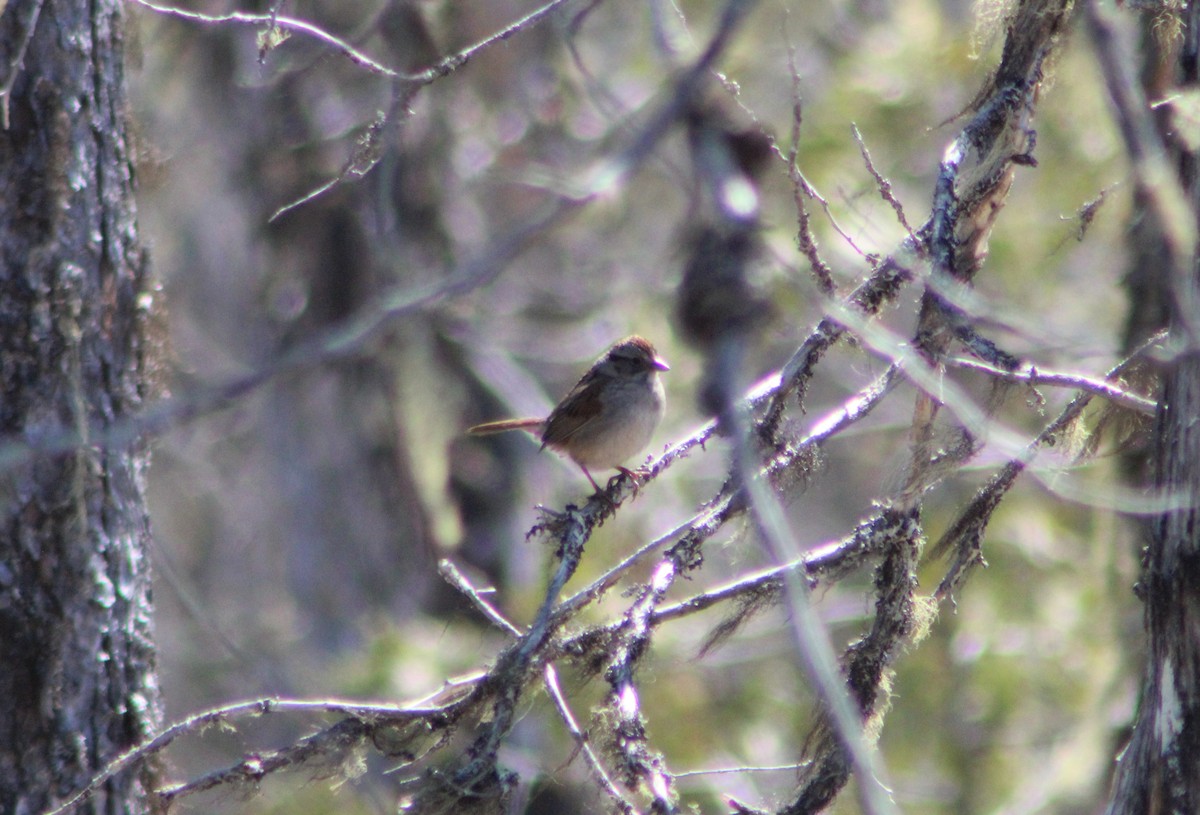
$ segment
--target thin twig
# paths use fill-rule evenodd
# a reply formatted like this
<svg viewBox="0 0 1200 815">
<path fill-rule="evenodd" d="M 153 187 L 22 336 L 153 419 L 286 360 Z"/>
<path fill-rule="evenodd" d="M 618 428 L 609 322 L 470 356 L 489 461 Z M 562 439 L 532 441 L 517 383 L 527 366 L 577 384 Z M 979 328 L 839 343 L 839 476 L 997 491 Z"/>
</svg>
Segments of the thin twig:
<svg viewBox="0 0 1200 815">
<path fill-rule="evenodd" d="M 523 633 L 520 629 L 497 611 L 493 606 L 483 599 L 481 591 L 475 588 L 461 571 L 449 559 L 442 559 L 438 565 L 439 574 L 453 587 L 463 593 L 482 614 L 486 618 L 495 625 L 515 637 L 520 637 Z"/>
<path fill-rule="evenodd" d="M 767 772 L 795 771 L 809 766 L 809 762 L 803 762 L 772 766 L 743 766 L 724 768 L 703 769 L 674 773 L 673 778 L 678 779 L 709 775 L 718 775 L 748 773 Z"/>
<path fill-rule="evenodd" d="M 874 179 L 881 196 L 893 209 L 899 221 L 911 240 L 916 241 L 916 236 L 905 215 L 903 206 L 895 196 L 890 183 L 877 169 L 874 164 L 864 140 L 856 124 L 852 123 L 851 128 L 852 133 L 859 147 L 861 155 L 868 170 Z"/>
<path fill-rule="evenodd" d="M 601 789 L 612 803 L 626 815 L 637 815 L 638 811 L 614 784 L 592 748 L 587 734 L 581 730 L 560 687 L 557 672 L 553 664 L 547 664 L 543 670 L 545 685 L 549 695 L 586 762 Z"/>
<path fill-rule="evenodd" d="M 342 756 L 353 751 L 370 736 L 372 728 L 368 722 L 355 718 L 347 718 L 278 750 L 249 754 L 238 764 L 209 773 L 184 783 L 153 792 L 154 806 L 166 812 L 175 801 L 224 786 L 248 782 L 257 783 L 270 774 L 288 769 L 301 767 L 334 755 Z"/>
<path fill-rule="evenodd" d="M 812 231 L 810 216 L 804 202 L 805 194 L 810 189 L 799 168 L 799 148 L 803 110 L 803 104 L 800 90 L 801 82 L 796 63 L 795 47 L 786 28 L 791 15 L 785 8 L 784 24 L 788 50 L 788 64 L 790 73 L 793 111 L 790 142 L 786 158 L 788 173 L 793 189 L 793 200 L 797 215 L 797 246 L 808 260 L 819 289 L 828 296 L 833 296 L 835 289 L 831 268 L 820 255 L 817 239 Z"/>
<path fill-rule="evenodd" d="M 989 376 L 1006 381 L 1024 383 L 1031 386 L 1046 385 L 1075 389 L 1108 399 L 1114 403 L 1143 415 L 1153 416 L 1157 409 L 1157 401 L 1124 389 L 1112 382 L 1080 374 L 1052 371 L 1027 364 L 1019 370 L 1005 370 L 979 361 L 962 358 L 947 358 L 943 360 L 948 367 L 985 373 Z"/>
<path fill-rule="evenodd" d="M 940 600 L 951 598 L 963 584 L 970 569 L 983 563 L 981 543 L 983 534 L 995 509 L 1016 480 L 1027 468 L 1041 449 L 1054 443 L 1066 429 L 1076 421 L 1094 397 L 1092 392 L 1083 390 L 1022 450 L 985 484 L 944 533 L 931 552 L 933 557 L 939 557 L 954 549 L 954 559 L 933 595 Z M 1166 335 L 1165 331 L 1152 336 L 1108 372 L 1106 379 L 1115 379 L 1137 362 L 1152 348 L 1162 342 Z"/>
<path fill-rule="evenodd" d="M 790 396 L 797 393 L 802 404 L 807 385 L 813 375 L 815 366 L 824 355 L 846 332 L 846 326 L 839 322 L 831 310 L 827 309 L 827 315 L 807 337 L 781 370 L 779 387 L 770 392 L 764 414 L 757 427 L 759 434 L 771 444 L 779 445 L 778 432 Z M 910 264 L 915 258 L 915 248 L 904 245 L 901 250 L 878 265 L 869 278 L 841 300 L 845 308 L 870 317 L 896 297 L 901 288 L 914 277 Z"/>
<path fill-rule="evenodd" d="M 496 666 L 491 673 L 493 680 L 501 685 L 492 707 L 492 720 L 486 724 L 468 752 L 473 758 L 453 773 L 453 782 L 462 789 L 469 790 L 495 766 L 499 746 L 510 730 L 516 715 L 516 708 L 530 666 L 535 654 L 540 650 L 556 628 L 552 614 L 562 588 L 574 573 L 582 556 L 584 538 L 578 537 L 563 542 L 562 555 L 533 622 L 526 633 L 497 660 Z"/>
<path fill-rule="evenodd" d="M 388 67 L 370 57 L 343 40 L 319 27 L 306 21 L 273 13 L 262 14 L 243 12 L 236 12 L 220 15 L 211 15 L 163 5 L 144 0 L 132 0 L 137 4 L 160 15 L 200 23 L 216 25 L 231 23 L 259 27 L 265 25 L 276 27 L 308 36 L 328 46 L 341 53 L 357 65 L 373 73 L 418 83 L 423 79 L 421 74 L 408 74 Z"/>
<path fill-rule="evenodd" d="M 427 85 L 461 68 L 480 52 L 507 39 L 541 21 L 571 0 L 552 0 L 534 11 L 474 44 L 446 57 L 423 71 L 412 73 L 391 68 L 370 57 L 338 37 L 307 21 L 280 15 L 237 12 L 221 15 L 209 15 L 161 5 L 145 0 L 133 0 L 138 4 L 159 14 L 206 24 L 236 23 L 257 27 L 266 24 L 293 31 L 312 37 L 348 57 L 351 61 L 373 73 L 420 85 Z"/>
<path fill-rule="evenodd" d="M 754 0 L 732 0 L 726 7 L 720 24 L 698 61 L 679 80 L 673 99 L 658 112 L 625 149 L 596 169 L 580 190 L 561 194 L 538 213 L 503 237 L 489 243 L 487 249 L 438 282 L 416 288 L 397 284 L 349 318 L 292 347 L 272 362 L 231 381 L 156 404 L 137 416 L 112 422 L 106 427 L 88 428 L 87 436 L 66 428 L 39 438 L 0 442 L 0 474 L 29 462 L 37 455 L 70 452 L 85 444 L 120 448 L 224 407 L 279 376 L 345 358 L 359 353 L 395 320 L 462 295 L 494 280 L 527 244 L 608 191 L 639 167 L 669 130 L 697 85 L 731 41 L 734 31 L 755 4 Z M 555 0 L 496 34 L 459 53 L 470 56 L 483 47 L 506 38 L 543 17 L 567 0 Z M 155 5 L 145 0 L 134 0 L 150 9 L 206 22 L 230 21 L 256 25 L 265 22 L 268 15 L 233 14 L 222 17 L 211 17 Z M 398 77 L 414 82 L 426 74 Z M 282 26 L 291 18 L 279 17 L 277 22 Z"/>
<path fill-rule="evenodd" d="M 141 743 L 108 763 L 84 788 L 44 815 L 62 815 L 87 800 L 111 778 L 160 751 L 182 736 L 197 734 L 216 724 L 225 723 L 248 717 L 255 718 L 275 712 L 301 712 L 334 713 L 362 721 L 373 720 L 395 722 L 446 714 L 457 701 L 452 701 L 445 706 L 421 707 L 420 703 L 434 697 L 428 697 L 411 705 L 371 705 L 341 700 L 303 700 L 266 698 L 230 704 L 198 713 L 167 727 L 150 739 Z"/>
<path fill-rule="evenodd" d="M 665 814 L 679 811 L 671 775 L 666 769 L 662 755 L 650 748 L 634 675 L 642 657 L 647 650 L 653 629 L 651 622 L 652 616 L 675 581 L 687 568 L 686 564 L 669 552 L 659 563 L 631 606 L 625 613 L 605 671 L 605 678 L 611 688 L 606 703 L 609 712 L 606 718 L 611 719 L 612 747 L 620 756 L 627 783 L 644 785 L 653 797 L 652 811 Z"/>
<path fill-rule="evenodd" d="M 653 614 L 651 624 L 656 625 L 690 616 L 720 604 L 763 593 L 782 591 L 784 574 L 791 572 L 803 572 L 810 588 L 818 587 L 823 577 L 844 575 L 857 568 L 866 560 L 878 554 L 876 530 L 881 516 L 876 514 L 857 525 L 854 531 L 843 539 L 811 547 L 804 555 L 786 563 L 771 567 L 658 609 Z"/>
</svg>

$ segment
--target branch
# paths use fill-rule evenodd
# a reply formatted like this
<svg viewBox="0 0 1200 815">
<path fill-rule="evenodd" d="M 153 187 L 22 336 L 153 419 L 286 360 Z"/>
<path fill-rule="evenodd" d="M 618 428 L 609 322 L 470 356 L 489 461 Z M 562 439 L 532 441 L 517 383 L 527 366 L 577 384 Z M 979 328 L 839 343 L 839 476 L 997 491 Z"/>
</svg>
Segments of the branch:
<svg viewBox="0 0 1200 815">
<path fill-rule="evenodd" d="M 524 17 L 472 45 L 446 57 L 424 71 L 411 73 L 389 67 L 368 56 L 336 36 L 307 21 L 276 14 L 274 10 L 266 14 L 235 12 L 223 15 L 210 15 L 157 4 L 146 0 L 134 0 L 137 4 L 162 15 L 212 25 L 231 23 L 244 25 L 276 27 L 308 36 L 344 55 L 357 65 L 373 73 L 419 85 L 427 85 L 461 68 L 480 52 L 513 36 L 537 24 L 571 0 L 552 0 Z"/>
<path fill-rule="evenodd" d="M 731 636 L 756 612 L 781 598 L 785 587 L 784 577 L 793 572 L 802 572 L 810 590 L 824 583 L 831 583 L 855 571 L 866 562 L 882 554 L 888 534 L 886 519 L 882 513 L 876 513 L 858 524 L 852 533 L 840 540 L 812 547 L 801 557 L 697 595 L 656 611 L 652 619 L 654 625 L 689 616 L 722 603 L 734 601 L 739 606 L 715 628 L 701 647 L 701 654 L 709 651 Z"/>
<path fill-rule="evenodd" d="M 817 240 L 811 229 L 810 217 L 804 202 L 805 196 L 812 197 L 815 192 L 801 173 L 798 162 L 801 125 L 803 118 L 803 106 L 800 91 L 801 80 L 796 64 L 795 48 L 788 35 L 788 63 L 791 80 L 792 106 L 792 120 L 790 142 L 786 158 L 788 173 L 793 189 L 793 201 L 797 215 L 797 247 L 808 260 L 819 289 L 827 296 L 833 296 L 835 291 L 832 270 L 820 255 Z M 785 18 L 785 29 L 789 19 L 790 15 Z M 836 229 L 838 225 L 830 219 Z M 831 216 L 826 206 L 826 214 Z"/>
<path fill-rule="evenodd" d="M 823 704 L 820 728 L 828 724 L 829 739 L 820 746 L 812 767 L 832 762 L 840 768 L 833 773 L 804 771 L 800 795 L 780 812 L 798 815 L 823 809 L 842 788 L 852 767 L 857 780 L 860 802 L 867 815 L 881 815 L 897 811 L 866 741 L 862 719 L 873 711 L 875 694 L 863 688 L 851 687 L 857 699 L 852 700 L 847 694 L 829 636 L 812 609 L 807 583 L 788 570 L 783 576 L 785 594 L 789 602 L 789 623 L 796 641 L 799 660 Z M 745 482 L 755 520 L 765 547 L 777 564 L 795 560 L 800 550 L 773 492 L 759 479 L 750 476 Z M 751 462 L 750 453 L 743 441 L 735 451 L 745 473 Z M 748 428 L 736 438 L 748 439 Z M 848 669 L 852 684 L 856 674 Z"/>
<path fill-rule="evenodd" d="M 582 752 L 588 765 L 600 788 L 619 810 L 626 815 L 638 815 L 637 809 L 619 791 L 600 762 L 590 744 L 588 735 L 580 729 L 560 688 L 556 669 L 551 664 L 547 664 L 544 670 L 545 684 L 550 697 L 576 743 L 577 749 Z"/>
<path fill-rule="evenodd" d="M 222 786 L 248 782 L 257 783 L 270 774 L 287 769 L 296 769 L 333 756 L 335 761 L 353 751 L 369 737 L 373 728 L 366 722 L 353 718 L 348 718 L 282 749 L 248 755 L 237 765 L 210 773 L 192 781 L 153 792 L 154 805 L 166 812 L 175 801 Z"/>
<path fill-rule="evenodd" d="M 462 572 L 448 559 L 439 560 L 438 568 L 439 574 L 452 586 L 464 594 L 489 622 L 512 636 L 517 637 L 522 635 L 521 630 L 502 615 L 482 597 L 482 592 L 474 587 Z"/>
<path fill-rule="evenodd" d="M 905 215 L 903 206 L 895 196 L 890 183 L 876 168 L 857 125 L 852 123 L 851 126 L 852 134 L 859 147 L 861 155 L 868 171 L 876 182 L 877 187 L 883 200 L 891 206 L 895 213 L 899 222 L 908 234 L 910 240 L 916 244 L 917 238 Z"/>
<path fill-rule="evenodd" d="M 44 815 L 63 815 L 88 800 L 111 778 L 161 751 L 182 736 L 199 734 L 211 726 L 225 724 L 245 718 L 254 718 L 277 712 L 307 712 L 332 713 L 348 717 L 308 740 L 304 750 L 299 750 L 300 744 L 274 754 L 264 763 L 260 757 L 250 757 L 236 766 L 158 793 L 168 801 L 214 786 L 213 778 L 258 778 L 301 760 L 302 754 L 311 755 L 315 749 L 326 747 L 330 740 L 342 743 L 348 738 L 361 738 L 377 728 L 402 728 L 419 721 L 429 722 L 431 728 L 450 726 L 464 711 L 460 708 L 466 692 L 449 683 L 440 692 L 410 705 L 372 705 L 336 700 L 300 700 L 267 698 L 231 704 L 198 713 L 166 728 L 155 736 L 114 759 L 84 788 Z M 421 702 L 446 694 L 448 688 L 455 698 L 440 706 L 422 707 Z"/>
<path fill-rule="evenodd" d="M 760 437 L 769 444 L 777 446 L 783 443 L 779 435 L 779 428 L 790 397 L 795 394 L 799 403 L 803 405 L 808 383 L 814 374 L 816 365 L 824 355 L 846 332 L 846 328 L 830 315 L 822 319 L 784 366 L 780 375 L 780 386 L 769 395 L 764 416 L 758 423 L 756 429 Z M 910 266 L 918 247 L 905 245 L 900 252 L 884 259 L 866 280 L 841 300 L 843 308 L 868 317 L 877 314 L 881 308 L 895 298 L 904 284 L 914 279 Z"/>
<path fill-rule="evenodd" d="M 605 704 L 613 721 L 611 728 L 611 749 L 620 757 L 626 784 L 632 787 L 642 783 L 649 791 L 653 799 L 652 810 L 657 813 L 674 813 L 678 811 L 673 780 L 661 755 L 650 748 L 634 677 L 636 666 L 648 648 L 653 628 L 649 620 L 675 580 L 689 565 L 678 556 L 678 547 L 674 547 L 658 565 L 649 581 L 639 590 L 639 596 L 623 616 L 604 677 L 611 687 Z"/>
<path fill-rule="evenodd" d="M 89 427 L 85 435 L 73 429 L 58 429 L 39 438 L 0 441 L 0 474 L 31 462 L 38 455 L 68 453 L 85 446 L 122 448 L 222 408 L 280 376 L 354 356 L 362 352 L 398 319 L 422 311 L 493 282 L 530 242 L 540 238 L 584 206 L 605 195 L 640 167 L 685 108 L 685 103 L 730 42 L 735 31 L 755 4 L 754 0 L 729 0 L 713 37 L 695 64 L 679 77 L 672 97 L 616 156 L 595 165 L 581 189 L 561 193 L 541 210 L 447 274 L 440 282 L 414 288 L 403 284 L 392 287 L 347 319 L 285 350 L 280 357 L 230 381 L 158 403 L 136 416 L 100 427 Z M 481 48 L 509 37 L 541 19 L 567 0 L 556 0 L 442 63 L 463 62 Z M 215 17 L 158 6 L 144 0 L 134 0 L 153 10 L 207 23 L 230 22 L 252 24 L 265 23 L 270 16 L 238 13 Z M 398 78 L 413 82 L 430 72 Z M 281 26 L 291 18 L 278 17 Z"/>
<path fill-rule="evenodd" d="M 1146 416 L 1154 416 L 1158 407 L 1156 401 L 1124 389 L 1110 381 L 1097 379 L 1088 375 L 1050 371 L 1028 364 L 1019 370 L 1006 370 L 984 363 L 961 358 L 946 358 L 945 362 L 948 367 L 979 372 L 1003 381 L 1026 383 L 1031 386 L 1046 385 L 1070 388 L 1106 398 L 1116 404 Z"/>
<path fill-rule="evenodd" d="M 982 553 L 982 537 L 994 511 L 1015 481 L 1042 448 L 1056 444 L 1064 433 L 1081 415 L 1094 396 L 1093 391 L 1084 389 L 1027 446 L 1019 455 L 1011 460 L 983 486 L 947 529 L 932 550 L 932 557 L 938 558 L 953 550 L 953 560 L 933 596 L 940 600 L 951 598 L 965 582 L 968 572 L 976 566 L 985 564 Z M 1125 372 L 1165 338 L 1165 332 L 1161 332 L 1149 339 L 1107 373 L 1106 379 L 1115 379 Z"/>
</svg>

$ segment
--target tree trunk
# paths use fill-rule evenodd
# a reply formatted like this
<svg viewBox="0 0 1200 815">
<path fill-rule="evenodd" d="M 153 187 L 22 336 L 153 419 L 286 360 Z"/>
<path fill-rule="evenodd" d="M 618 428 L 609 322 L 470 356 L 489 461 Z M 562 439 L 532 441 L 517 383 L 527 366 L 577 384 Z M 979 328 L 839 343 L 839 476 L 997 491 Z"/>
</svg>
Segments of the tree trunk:
<svg viewBox="0 0 1200 815">
<path fill-rule="evenodd" d="M 0 20 L 0 69 L 13 90 L 5 99 L 0 142 L 0 505 L 0 789 L 0 813 L 40 813 L 84 785 L 116 755 L 143 739 L 157 725 L 159 704 L 151 629 L 148 522 L 144 499 L 145 449 L 107 436 L 111 428 L 125 425 L 142 405 L 145 387 L 145 316 L 149 301 L 146 261 L 138 242 L 131 151 L 126 135 L 123 17 L 120 0 L 9 2 Z M 112 778 L 82 811 L 125 813 L 146 810 L 143 781 L 135 771 Z M 71 452 L 60 452 L 72 438 L 81 441 Z"/>
<path fill-rule="evenodd" d="M 1153 227 L 1136 229 L 1135 257 L 1144 262 L 1141 278 L 1151 288 L 1133 286 L 1134 297 L 1140 293 L 1169 316 L 1173 341 L 1166 346 L 1174 353 L 1165 366 L 1162 395 L 1155 424 L 1153 460 L 1154 491 L 1168 506 L 1153 519 L 1138 592 L 1145 604 L 1148 650 L 1138 715 L 1130 741 L 1119 761 L 1108 811 L 1110 815 L 1141 815 L 1200 812 L 1200 424 L 1200 349 L 1187 340 L 1186 326 L 1200 323 L 1200 314 L 1186 313 L 1197 300 L 1198 273 L 1193 256 L 1189 275 L 1174 274 L 1163 235 Z M 1164 74 L 1163 65 L 1175 64 L 1173 78 L 1150 76 L 1149 89 L 1161 98 L 1163 87 L 1194 88 L 1200 77 L 1200 38 L 1200 10 L 1194 2 L 1181 13 L 1184 35 L 1166 39 L 1174 52 L 1154 61 L 1150 68 Z M 1200 210 L 1197 155 L 1176 125 L 1160 131 L 1194 218 Z M 1183 277 L 1190 277 L 1191 293 L 1178 291 Z M 1131 321 L 1131 334 L 1141 333 L 1136 315 Z M 1135 222 L 1154 222 L 1142 212 Z"/>
</svg>

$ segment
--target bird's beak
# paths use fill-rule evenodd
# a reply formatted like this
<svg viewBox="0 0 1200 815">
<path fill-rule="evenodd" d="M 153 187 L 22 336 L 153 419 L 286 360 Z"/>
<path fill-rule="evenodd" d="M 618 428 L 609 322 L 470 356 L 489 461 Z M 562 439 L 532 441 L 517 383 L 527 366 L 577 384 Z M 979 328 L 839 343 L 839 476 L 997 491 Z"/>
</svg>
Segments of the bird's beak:
<svg viewBox="0 0 1200 815">
<path fill-rule="evenodd" d="M 659 355 L 655 355 L 651 362 L 652 367 L 661 371 L 669 371 L 670 369 L 669 365 Z"/>
</svg>

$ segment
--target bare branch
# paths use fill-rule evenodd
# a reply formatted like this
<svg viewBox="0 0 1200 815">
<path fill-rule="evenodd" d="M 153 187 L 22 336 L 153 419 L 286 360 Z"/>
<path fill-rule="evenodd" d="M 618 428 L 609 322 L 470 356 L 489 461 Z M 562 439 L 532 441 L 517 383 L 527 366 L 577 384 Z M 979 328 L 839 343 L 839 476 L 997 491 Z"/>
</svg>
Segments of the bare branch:
<svg viewBox="0 0 1200 815">
<path fill-rule="evenodd" d="M 624 815 L 637 815 L 638 811 L 617 788 L 600 762 L 590 744 L 588 735 L 580 729 L 560 688 L 556 668 L 551 664 L 547 664 L 544 669 L 545 686 L 569 732 L 576 741 L 577 749 L 581 751 L 591 771 L 602 791 Z"/>
<path fill-rule="evenodd" d="M 306 21 L 276 14 L 274 9 L 268 14 L 237 12 L 221 15 L 209 15 L 161 5 L 145 0 L 133 1 L 150 10 L 163 15 L 211 25 L 231 23 L 257 27 L 264 25 L 281 28 L 309 36 L 341 53 L 357 65 L 373 73 L 419 85 L 427 85 L 461 68 L 480 52 L 507 39 L 538 23 L 571 0 L 552 0 L 527 15 L 472 45 L 444 58 L 424 71 L 409 73 L 385 66 L 334 35 Z"/>
<path fill-rule="evenodd" d="M 852 687 L 856 698 L 852 701 L 844 687 L 828 634 L 812 610 L 807 583 L 788 570 L 782 575 L 789 605 L 791 629 L 797 641 L 797 653 L 806 674 L 815 685 L 829 723 L 829 740 L 818 747 L 811 769 L 802 774 L 801 794 L 780 811 L 792 815 L 819 811 L 826 806 L 843 786 L 852 767 L 858 782 L 860 802 L 869 815 L 881 815 L 897 811 L 865 739 L 862 721 L 874 711 L 875 695 L 873 688 Z M 798 557 L 800 549 L 784 518 L 775 496 L 761 480 L 751 477 L 745 482 L 756 521 L 766 547 L 777 563 L 791 562 Z M 748 450 L 740 449 L 744 468 L 750 464 Z M 915 569 L 915 553 L 909 557 Z M 830 773 L 829 764 L 838 767 Z"/>
<path fill-rule="evenodd" d="M 1084 391 L 1107 399 L 1121 406 L 1148 416 L 1153 416 L 1157 408 L 1157 401 L 1124 389 L 1109 381 L 1097 379 L 1084 374 L 1049 371 L 1029 364 L 1018 370 L 1007 370 L 983 363 L 962 358 L 948 358 L 944 361 L 948 367 L 980 372 L 1004 381 L 1025 383 L 1031 386 L 1050 385 Z"/>
<path fill-rule="evenodd" d="M 668 553 L 655 569 L 652 577 L 641 590 L 637 599 L 624 615 L 604 676 L 611 689 L 606 703 L 613 721 L 611 737 L 612 747 L 622 760 L 622 770 L 627 786 L 643 784 L 652 796 L 654 812 L 671 813 L 678 811 L 673 781 L 662 756 L 650 747 L 634 678 L 636 666 L 648 647 L 652 627 L 649 620 L 678 575 L 686 568 L 686 563 Z"/>
<path fill-rule="evenodd" d="M 952 564 L 933 595 L 940 600 L 950 598 L 964 583 L 969 569 L 985 563 L 982 553 L 982 537 L 994 511 L 1020 474 L 1024 471 L 1040 449 L 1054 444 L 1059 438 L 1081 415 L 1094 396 L 1090 390 L 1083 390 L 1028 445 L 1017 457 L 1011 460 L 983 486 L 944 533 L 931 552 L 933 557 L 940 557 L 953 549 Z M 1143 357 L 1146 352 L 1164 339 L 1166 333 L 1160 333 L 1146 341 L 1128 357 L 1108 372 L 1107 379 L 1117 378 Z"/>
<path fill-rule="evenodd" d="M 388 67 L 368 56 L 336 36 L 306 21 L 276 14 L 274 10 L 266 15 L 244 12 L 234 12 L 222 15 L 210 15 L 162 5 L 145 0 L 133 0 L 139 5 L 160 15 L 211 25 L 219 25 L 228 23 L 248 25 L 258 27 L 265 25 L 271 28 L 280 28 L 309 36 L 341 53 L 357 65 L 373 73 L 414 82 L 421 82 L 419 74 L 406 74 Z"/>
<path fill-rule="evenodd" d="M 826 351 L 844 335 L 846 328 L 832 317 L 825 317 L 792 356 L 782 369 L 780 385 L 770 396 L 764 417 L 759 423 L 757 429 L 764 441 L 774 445 L 781 444 L 778 432 L 789 398 L 794 392 L 802 406 L 807 386 L 814 373 L 815 367 Z M 868 316 L 876 314 L 884 304 L 892 301 L 903 285 L 913 278 L 909 253 L 902 249 L 905 257 L 898 253 L 887 258 L 872 272 L 871 276 L 843 299 L 846 308 Z"/>
<path fill-rule="evenodd" d="M 509 621 L 482 597 L 482 592 L 474 587 L 462 572 L 448 559 L 439 560 L 438 569 L 439 573 L 448 583 L 466 596 L 472 603 L 491 623 L 514 637 L 522 636 L 522 631 Z"/>
<path fill-rule="evenodd" d="M 803 105 L 800 90 L 800 78 L 795 59 L 795 49 L 788 36 L 788 62 L 791 79 L 792 109 L 791 138 L 787 154 L 785 158 L 793 190 L 793 200 L 797 215 L 797 245 L 802 254 L 808 259 L 819 289 L 828 296 L 833 296 L 835 288 L 831 269 L 820 255 L 817 240 L 811 229 L 810 217 L 804 202 L 805 197 L 813 197 L 812 189 L 799 169 L 799 147 L 801 127 L 803 116 Z M 785 27 L 790 16 L 785 18 Z"/>
<path fill-rule="evenodd" d="M 860 149 L 860 153 L 869 172 L 875 180 L 881 196 L 893 209 L 901 225 L 908 234 L 910 240 L 916 243 L 916 236 L 904 213 L 903 205 L 896 199 L 890 183 L 876 168 L 857 125 L 852 123 L 851 127 L 852 133 Z"/>
<path fill-rule="evenodd" d="M 254 765 L 254 758 L 190 784 L 181 785 L 159 793 L 168 801 L 223 783 L 214 779 L 261 777 L 312 755 L 314 749 L 331 749 L 330 740 L 344 746 L 350 741 L 363 738 L 374 727 L 402 728 L 419 720 L 448 723 L 459 715 L 456 708 L 465 693 L 459 688 L 451 688 L 457 697 L 441 706 L 423 707 L 417 702 L 410 706 L 374 705 L 334 700 L 297 700 L 268 698 L 231 704 L 201 712 L 168 727 L 155 736 L 114 759 L 85 788 L 45 815 L 61 815 L 74 809 L 95 794 L 109 779 L 161 751 L 182 736 L 195 735 L 210 727 L 278 712 L 310 712 L 348 716 L 325 732 L 322 738 L 313 737 L 302 750 L 295 752 L 279 751 L 269 762 Z"/>
</svg>

